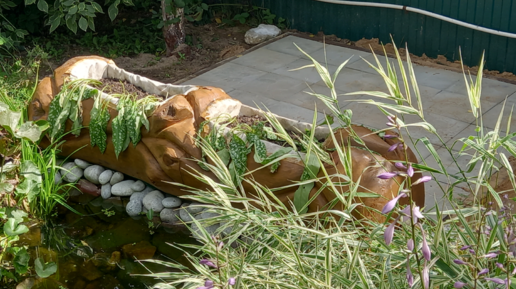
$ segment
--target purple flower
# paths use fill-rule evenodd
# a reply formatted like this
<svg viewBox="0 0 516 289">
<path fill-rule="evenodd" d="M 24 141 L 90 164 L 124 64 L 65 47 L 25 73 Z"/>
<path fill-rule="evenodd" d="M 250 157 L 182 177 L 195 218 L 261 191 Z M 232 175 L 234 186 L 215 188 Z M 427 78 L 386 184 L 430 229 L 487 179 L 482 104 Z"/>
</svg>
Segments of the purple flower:
<svg viewBox="0 0 516 289">
<path fill-rule="evenodd" d="M 458 281 L 454 283 L 454 288 L 462 288 L 466 285 L 468 284 L 463 282 Z"/>
<path fill-rule="evenodd" d="M 399 194 L 399 195 L 388 202 L 387 203 L 383 208 L 382 211 L 383 214 L 386 214 L 392 211 L 396 205 L 399 199 L 403 197 L 406 197 L 406 194 L 404 193 Z"/>
<path fill-rule="evenodd" d="M 489 269 L 487 268 L 483 269 L 478 273 L 478 276 L 485 274 L 489 272 Z"/>
<path fill-rule="evenodd" d="M 397 149 L 397 148 L 402 146 L 402 144 L 400 143 L 396 143 L 392 145 L 391 145 L 388 150 L 388 152 L 391 152 Z"/>
<path fill-rule="evenodd" d="M 454 263 L 460 265 L 464 265 L 468 263 L 464 261 L 459 259 L 454 259 L 453 261 Z"/>
<path fill-rule="evenodd" d="M 417 223 L 418 219 L 421 219 L 425 217 L 421 214 L 419 207 L 420 206 L 415 206 L 413 209 L 412 213 L 414 221 L 413 221 L 415 225 Z"/>
<path fill-rule="evenodd" d="M 420 183 L 424 183 L 429 181 L 433 179 L 432 178 L 431 176 L 424 176 L 422 177 L 412 184 L 415 185 L 416 185 Z"/>
<path fill-rule="evenodd" d="M 461 246 L 460 250 L 465 250 L 470 248 L 472 246 L 470 245 L 466 245 L 462 247 Z"/>
<path fill-rule="evenodd" d="M 475 251 L 472 249 L 467 250 L 472 254 L 475 254 Z"/>
<path fill-rule="evenodd" d="M 396 162 L 395 165 L 395 167 L 401 170 L 406 170 L 407 168 L 404 164 L 400 162 Z"/>
<path fill-rule="evenodd" d="M 206 279 L 204 286 L 207 288 L 213 288 L 214 284 L 214 283 L 213 281 L 208 279 L 207 281 Z"/>
<path fill-rule="evenodd" d="M 406 276 L 409 287 L 411 287 L 413 286 L 414 278 L 410 268 L 410 265 L 409 260 L 407 260 L 407 271 Z M 408 259 L 408 257 L 406 258 Z"/>
<path fill-rule="evenodd" d="M 217 268 L 217 266 L 211 261 L 207 259 L 202 259 L 199 263 L 199 264 L 208 266 L 209 267 Z"/>
<path fill-rule="evenodd" d="M 504 265 L 500 263 L 497 262 L 496 265 L 498 268 L 503 269 L 504 269 Z"/>
<path fill-rule="evenodd" d="M 431 259 L 431 252 L 427 242 L 426 239 L 425 233 L 422 226 L 423 225 L 419 225 L 422 233 L 422 238 L 423 242 L 422 247 L 422 251 L 424 258 L 428 261 L 432 260 Z"/>
<path fill-rule="evenodd" d="M 506 281 L 499 278 L 485 278 L 485 280 L 487 280 L 497 284 L 505 284 L 506 282 Z"/>
<path fill-rule="evenodd" d="M 398 175 L 398 173 L 392 172 L 384 172 L 386 173 L 379 174 L 377 177 L 381 179 L 390 179 Z"/>
<path fill-rule="evenodd" d="M 402 221 L 405 222 L 409 220 L 410 220 L 410 205 L 406 205 L 404 209 L 399 212 L 402 214 Z"/>
<path fill-rule="evenodd" d="M 384 240 L 387 245 L 390 245 L 391 241 L 392 242 L 395 226 L 397 219 L 396 220 L 388 226 L 384 233 Z"/>
<path fill-rule="evenodd" d="M 229 278 L 228 283 L 228 285 L 232 286 L 236 284 L 236 279 L 234 277 L 230 277 L 232 278 Z"/>
<path fill-rule="evenodd" d="M 429 261 L 431 260 L 431 252 L 426 240 L 427 239 L 423 237 L 423 241 L 422 250 L 424 258 Z"/>
<path fill-rule="evenodd" d="M 409 251 L 413 251 L 414 247 L 414 243 L 413 239 L 409 239 L 407 242 L 407 248 Z"/>
<path fill-rule="evenodd" d="M 424 267 L 422 271 L 423 279 L 423 284 L 425 289 L 428 288 L 429 288 L 429 267 L 425 266 Z"/>
<path fill-rule="evenodd" d="M 218 244 L 217 249 L 220 250 L 223 248 L 224 244 L 224 242 L 220 241 Z"/>
<path fill-rule="evenodd" d="M 389 139 L 396 138 L 399 136 L 395 135 L 386 134 L 382 137 L 385 139 Z"/>
<path fill-rule="evenodd" d="M 407 169 L 407 174 L 410 176 L 408 177 L 412 177 L 414 174 L 414 170 L 411 164 L 410 163 Z"/>
<path fill-rule="evenodd" d="M 494 258 L 498 256 L 498 253 L 492 252 L 490 253 L 489 253 L 483 256 L 483 257 L 488 258 Z"/>
</svg>

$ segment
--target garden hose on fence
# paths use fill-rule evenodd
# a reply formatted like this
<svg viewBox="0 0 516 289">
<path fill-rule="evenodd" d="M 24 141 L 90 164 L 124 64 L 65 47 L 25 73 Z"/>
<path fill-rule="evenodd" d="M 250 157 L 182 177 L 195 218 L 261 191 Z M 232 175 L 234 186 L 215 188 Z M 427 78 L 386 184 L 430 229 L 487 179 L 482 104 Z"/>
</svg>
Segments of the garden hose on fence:
<svg viewBox="0 0 516 289">
<path fill-rule="evenodd" d="M 476 25 L 431 12 L 425 10 L 402 5 L 380 3 L 370 2 L 362 2 L 339 0 L 316 0 L 316 1 L 335 4 L 356 6 L 371 7 L 384 8 L 402 10 L 413 12 L 432 17 L 438 19 L 461 26 L 487 33 L 506 37 L 511 38 L 516 38 L 516 33 L 505 32 Z"/>
</svg>

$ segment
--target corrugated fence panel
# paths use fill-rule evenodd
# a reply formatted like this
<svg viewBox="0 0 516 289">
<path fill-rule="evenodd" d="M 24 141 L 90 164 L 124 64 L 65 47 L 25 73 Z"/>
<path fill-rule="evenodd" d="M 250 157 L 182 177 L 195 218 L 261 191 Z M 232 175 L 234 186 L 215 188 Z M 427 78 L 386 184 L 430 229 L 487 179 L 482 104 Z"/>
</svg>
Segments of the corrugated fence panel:
<svg viewBox="0 0 516 289">
<path fill-rule="evenodd" d="M 424 15 L 400 10 L 382 8 L 341 5 L 321 2 L 313 0 L 253 0 L 256 5 L 271 9 L 271 12 L 286 19 L 290 27 L 304 32 L 317 33 L 321 31 L 354 41 L 362 39 L 379 38 L 382 43 L 390 43 L 391 35 L 398 47 L 408 45 L 410 52 L 420 56 L 424 54 L 434 58 L 441 54 L 451 61 L 459 60 L 459 49 L 461 50 L 465 64 L 472 66 L 478 65 L 484 50 L 486 59 L 486 68 L 491 70 L 506 71 L 516 73 L 516 39 L 504 37 L 470 29 Z M 516 0 L 364 0 L 363 2 L 373 2 L 404 5 L 425 10 L 473 24 L 497 30 L 516 33 Z"/>
</svg>

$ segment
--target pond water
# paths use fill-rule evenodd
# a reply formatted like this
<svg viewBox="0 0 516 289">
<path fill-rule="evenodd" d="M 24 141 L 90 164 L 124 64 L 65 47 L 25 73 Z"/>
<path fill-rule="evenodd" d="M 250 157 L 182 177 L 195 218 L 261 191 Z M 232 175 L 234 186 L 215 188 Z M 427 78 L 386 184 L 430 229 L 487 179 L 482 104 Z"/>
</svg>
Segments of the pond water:
<svg viewBox="0 0 516 289">
<path fill-rule="evenodd" d="M 157 222 L 158 218 L 151 221 L 145 216 L 132 218 L 127 215 L 121 200 L 113 199 L 108 201 L 83 194 L 71 198 L 69 204 L 83 215 L 76 214 L 64 208 L 60 208 L 57 216 L 52 224 L 41 224 L 32 226 L 29 231 L 20 238 L 18 245 L 27 245 L 30 249 L 32 260 L 39 256 L 47 262 L 53 261 L 59 265 L 57 273 L 45 279 L 38 280 L 32 288 L 107 289 L 147 288 L 146 285 L 152 285 L 160 281 L 149 277 L 135 276 L 133 274 L 147 274 L 151 272 L 166 272 L 169 268 L 156 264 L 143 262 L 143 266 L 134 259 L 143 259 L 174 260 L 187 265 L 182 251 L 168 244 L 177 243 L 183 244 L 196 242 L 190 236 L 188 231 L 184 226 L 165 227 Z"/>
</svg>

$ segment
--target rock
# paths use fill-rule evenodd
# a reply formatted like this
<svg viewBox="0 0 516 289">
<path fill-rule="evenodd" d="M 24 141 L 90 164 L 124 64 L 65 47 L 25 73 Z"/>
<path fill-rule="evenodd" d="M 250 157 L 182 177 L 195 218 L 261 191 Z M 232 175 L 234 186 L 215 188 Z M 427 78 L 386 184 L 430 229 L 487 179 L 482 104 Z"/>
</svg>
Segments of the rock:
<svg viewBox="0 0 516 289">
<path fill-rule="evenodd" d="M 167 223 L 173 224 L 179 222 L 179 211 L 178 209 L 164 208 L 160 213 L 160 217 L 162 222 Z"/>
<path fill-rule="evenodd" d="M 121 262 L 120 261 L 120 255 L 121 255 L 119 251 L 115 251 L 111 254 L 107 253 L 98 253 L 94 255 L 91 259 L 94 265 L 102 270 L 107 271 L 111 271 L 117 268 L 117 263 Z"/>
<path fill-rule="evenodd" d="M 84 169 L 89 168 L 87 167 L 91 166 L 91 164 L 83 160 L 79 159 L 75 159 L 74 162 L 78 167 Z"/>
<path fill-rule="evenodd" d="M 141 203 L 142 203 L 142 201 L 146 194 L 145 194 L 142 192 L 136 192 L 138 193 L 133 193 L 130 197 L 130 201 L 137 201 Z"/>
<path fill-rule="evenodd" d="M 159 191 L 156 190 L 149 193 L 143 198 L 142 202 L 144 207 L 148 210 L 152 210 L 157 213 L 161 212 L 163 208 L 162 201 L 164 198 L 163 194 Z"/>
<path fill-rule="evenodd" d="M 58 185 L 62 183 L 62 179 L 63 179 L 60 172 L 59 171 L 55 171 L 54 178 L 54 182 L 57 186 Z"/>
<path fill-rule="evenodd" d="M 267 40 L 275 37 L 281 33 L 280 29 L 274 25 L 260 24 L 258 27 L 248 30 L 245 35 L 245 42 L 248 44 L 258 44 Z"/>
<path fill-rule="evenodd" d="M 134 182 L 133 180 L 127 180 L 125 181 L 119 182 L 112 185 L 111 190 L 112 195 L 119 196 L 128 196 L 132 195 L 134 191 L 131 188 Z"/>
<path fill-rule="evenodd" d="M 162 200 L 162 203 L 165 208 L 174 208 L 178 207 L 182 204 L 182 200 L 176 197 L 167 197 Z"/>
<path fill-rule="evenodd" d="M 141 192 L 145 195 L 151 192 L 156 190 L 156 189 L 148 186 L 142 191 Z"/>
<path fill-rule="evenodd" d="M 107 199 L 111 197 L 112 193 L 111 192 L 111 186 L 109 183 L 107 184 L 102 185 L 101 190 L 101 195 L 103 199 Z"/>
<path fill-rule="evenodd" d="M 132 217 L 137 216 L 142 212 L 142 202 L 141 202 L 137 200 L 132 200 L 127 204 L 126 209 L 127 214 Z"/>
<path fill-rule="evenodd" d="M 85 179 L 80 179 L 76 186 L 82 193 L 87 194 L 94 196 L 99 196 L 101 193 L 99 189 L 96 185 Z"/>
<path fill-rule="evenodd" d="M 111 170 L 104 170 L 99 176 L 99 183 L 103 185 L 109 183 L 113 175 L 113 171 Z"/>
<path fill-rule="evenodd" d="M 112 176 L 110 180 L 110 184 L 113 185 L 118 183 L 124 180 L 124 176 L 123 174 L 119 172 L 115 172 Z"/>
<path fill-rule="evenodd" d="M 66 182 L 74 183 L 78 181 L 83 175 L 83 169 L 79 167 L 73 162 L 66 162 L 62 167 L 61 174 Z"/>
<path fill-rule="evenodd" d="M 193 215 L 201 212 L 206 209 L 202 206 L 203 204 L 195 202 L 191 203 L 190 203 L 186 208 L 189 213 Z"/>
<path fill-rule="evenodd" d="M 156 251 L 156 247 L 147 241 L 142 241 L 135 244 L 127 244 L 122 247 L 122 252 L 126 258 L 128 258 L 132 260 L 136 259 L 141 260 L 147 259 L 151 259 L 154 255 Z"/>
<path fill-rule="evenodd" d="M 131 187 L 134 192 L 139 192 L 145 189 L 145 184 L 141 181 L 139 180 L 135 182 L 132 186 L 133 187 Z"/>
<path fill-rule="evenodd" d="M 86 179 L 95 184 L 100 184 L 99 179 L 100 174 L 105 170 L 102 166 L 97 165 L 94 165 L 90 166 L 84 170 L 84 175 Z"/>
</svg>

